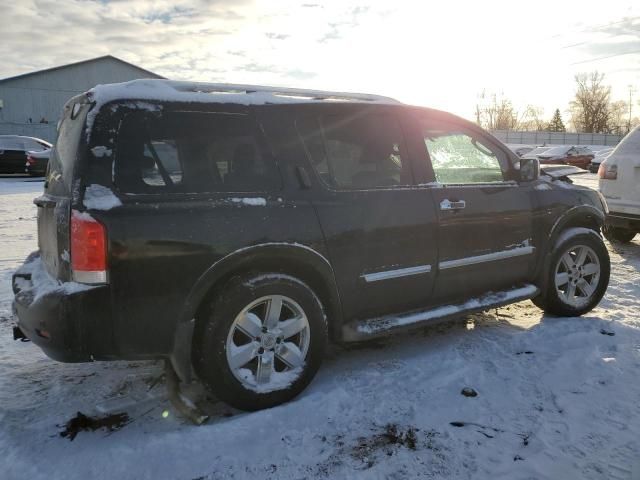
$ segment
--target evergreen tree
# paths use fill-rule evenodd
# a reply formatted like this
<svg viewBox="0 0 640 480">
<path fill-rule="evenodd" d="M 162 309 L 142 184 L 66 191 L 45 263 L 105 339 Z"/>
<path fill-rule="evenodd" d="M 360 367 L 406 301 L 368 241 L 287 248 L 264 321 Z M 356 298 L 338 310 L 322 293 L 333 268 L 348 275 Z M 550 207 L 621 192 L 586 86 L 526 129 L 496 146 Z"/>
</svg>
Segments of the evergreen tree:
<svg viewBox="0 0 640 480">
<path fill-rule="evenodd" d="M 565 132 L 566 130 L 565 126 L 562 120 L 559 109 L 556 109 L 551 121 L 548 126 L 547 130 L 553 132 Z"/>
</svg>

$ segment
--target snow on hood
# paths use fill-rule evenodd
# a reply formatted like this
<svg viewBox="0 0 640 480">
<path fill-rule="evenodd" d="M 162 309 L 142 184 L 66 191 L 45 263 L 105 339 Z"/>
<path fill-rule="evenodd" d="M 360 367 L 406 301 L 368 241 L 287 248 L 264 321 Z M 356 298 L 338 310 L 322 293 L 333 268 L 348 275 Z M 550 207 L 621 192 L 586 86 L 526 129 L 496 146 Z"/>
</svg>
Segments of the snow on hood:
<svg viewBox="0 0 640 480">
<path fill-rule="evenodd" d="M 578 167 L 567 165 L 541 165 L 541 173 L 546 175 L 554 179 L 558 179 L 569 175 L 582 174 L 588 173 L 587 171 L 582 169 Z"/>
</svg>

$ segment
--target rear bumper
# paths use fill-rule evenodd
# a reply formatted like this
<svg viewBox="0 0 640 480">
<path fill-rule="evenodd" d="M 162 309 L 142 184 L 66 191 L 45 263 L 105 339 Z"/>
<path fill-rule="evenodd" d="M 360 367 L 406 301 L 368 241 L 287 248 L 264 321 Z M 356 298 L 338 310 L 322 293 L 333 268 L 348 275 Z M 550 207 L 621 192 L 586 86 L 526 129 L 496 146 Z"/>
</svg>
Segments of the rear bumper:
<svg viewBox="0 0 640 480">
<path fill-rule="evenodd" d="M 15 296 L 13 304 L 14 311 L 18 319 L 18 326 L 24 335 L 37 345 L 52 359 L 64 362 L 83 362 L 101 358 L 112 349 L 110 329 L 111 320 L 110 295 L 108 286 L 86 286 L 70 282 L 59 284 L 51 279 L 52 283 L 43 282 L 40 257 L 37 252 L 29 256 L 23 265 L 13 274 L 12 285 Z"/>
<path fill-rule="evenodd" d="M 606 224 L 614 227 L 623 228 L 640 232 L 640 215 L 610 211 L 606 218 Z"/>
</svg>

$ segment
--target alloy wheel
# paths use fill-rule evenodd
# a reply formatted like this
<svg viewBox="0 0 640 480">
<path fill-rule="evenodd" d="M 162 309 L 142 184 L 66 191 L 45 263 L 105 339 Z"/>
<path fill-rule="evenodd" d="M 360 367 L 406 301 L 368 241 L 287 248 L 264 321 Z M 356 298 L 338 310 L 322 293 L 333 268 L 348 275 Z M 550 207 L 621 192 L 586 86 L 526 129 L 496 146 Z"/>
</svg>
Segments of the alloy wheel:
<svg viewBox="0 0 640 480">
<path fill-rule="evenodd" d="M 258 299 L 250 303 L 237 315 L 232 324 L 226 342 L 226 356 L 229 368 L 236 379 L 240 381 L 245 388 L 260 392 L 268 392 L 285 388 L 299 378 L 302 373 L 310 342 L 310 328 L 308 319 L 300 305 L 290 298 L 282 295 L 269 295 Z"/>
</svg>

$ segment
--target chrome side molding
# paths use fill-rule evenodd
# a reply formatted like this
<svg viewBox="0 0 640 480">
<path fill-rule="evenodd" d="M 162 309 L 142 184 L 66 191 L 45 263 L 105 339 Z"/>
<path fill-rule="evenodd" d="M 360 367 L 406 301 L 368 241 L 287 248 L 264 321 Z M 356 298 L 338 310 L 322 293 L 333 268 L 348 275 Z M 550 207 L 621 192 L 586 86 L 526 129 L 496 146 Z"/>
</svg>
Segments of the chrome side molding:
<svg viewBox="0 0 640 480">
<path fill-rule="evenodd" d="M 506 259 L 531 254 L 535 251 L 535 248 L 531 246 L 523 246 L 512 249 L 476 256 L 444 261 L 439 263 L 439 269 L 442 270 L 465 266 L 488 262 Z"/>
<path fill-rule="evenodd" d="M 422 274 L 431 272 L 431 265 L 422 265 L 418 266 L 399 269 L 385 271 L 366 274 L 360 276 L 368 283 L 414 275 Z"/>
</svg>

